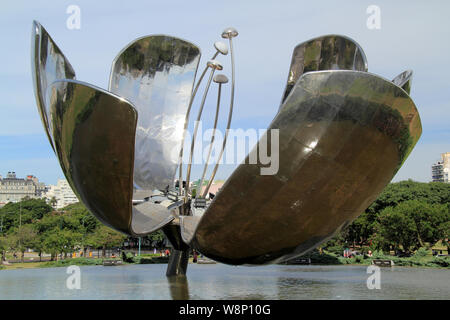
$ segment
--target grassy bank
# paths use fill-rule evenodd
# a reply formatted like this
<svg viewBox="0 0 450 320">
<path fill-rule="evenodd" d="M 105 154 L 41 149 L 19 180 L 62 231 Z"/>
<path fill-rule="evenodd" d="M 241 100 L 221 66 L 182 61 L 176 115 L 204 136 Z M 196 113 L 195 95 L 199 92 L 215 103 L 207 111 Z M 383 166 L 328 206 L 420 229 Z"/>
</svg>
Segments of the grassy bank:
<svg viewBox="0 0 450 320">
<path fill-rule="evenodd" d="M 117 259 L 105 258 L 73 258 L 55 261 L 41 262 L 12 263 L 8 265 L 0 265 L 0 270 L 24 269 L 33 268 L 45 268 L 62 267 L 66 267 L 72 265 L 84 266 L 91 265 L 103 265 L 103 260 L 122 260 L 124 264 L 145 264 L 168 263 L 168 257 L 162 257 L 158 255 L 148 254 L 139 256 L 135 256 L 131 254 L 126 255 L 121 257 L 126 259 L 115 258 Z"/>
<path fill-rule="evenodd" d="M 413 257 L 402 258 L 384 254 L 380 252 L 375 251 L 371 258 L 366 255 L 362 255 L 350 258 L 345 258 L 330 252 L 325 251 L 321 254 L 317 249 L 301 258 L 310 258 L 313 265 L 371 265 L 373 259 L 381 259 L 392 260 L 395 266 L 422 267 L 441 268 L 450 268 L 450 257 L 438 257 L 429 255 L 425 250 L 419 250 Z M 66 267 L 72 265 L 84 266 L 89 265 L 103 265 L 103 258 L 73 258 L 58 261 L 40 262 L 14 263 L 7 265 L 0 265 L 0 270 L 22 269 L 35 268 Z M 149 264 L 168 263 L 168 257 L 163 257 L 158 254 L 147 254 L 139 256 L 135 256 L 130 253 L 123 253 L 122 258 L 123 264 Z"/>
<path fill-rule="evenodd" d="M 103 265 L 103 259 L 91 258 L 74 258 L 72 259 L 68 259 L 56 261 L 40 262 L 36 262 L 12 263 L 8 265 L 0 266 L 0 270 L 26 269 L 33 268 L 39 268 L 62 267 L 66 267 L 72 265 L 77 265 L 81 266 L 86 265 Z"/>
<path fill-rule="evenodd" d="M 432 256 L 425 250 L 418 250 L 412 257 L 399 257 L 388 255 L 375 251 L 372 256 L 362 255 L 350 258 L 345 258 L 330 252 L 325 251 L 321 254 L 317 249 L 312 252 L 302 257 L 311 259 L 311 264 L 324 265 L 359 265 L 357 264 L 366 265 L 370 265 L 374 259 L 381 259 L 392 260 L 395 266 L 422 267 L 445 268 L 450 268 L 450 256 L 444 257 Z"/>
</svg>

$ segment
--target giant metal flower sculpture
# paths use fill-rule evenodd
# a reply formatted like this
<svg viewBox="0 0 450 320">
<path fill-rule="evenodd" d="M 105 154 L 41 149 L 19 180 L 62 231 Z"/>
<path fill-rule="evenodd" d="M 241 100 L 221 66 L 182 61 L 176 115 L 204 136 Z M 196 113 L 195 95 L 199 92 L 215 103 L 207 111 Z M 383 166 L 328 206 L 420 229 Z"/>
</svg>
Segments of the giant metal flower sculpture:
<svg viewBox="0 0 450 320">
<path fill-rule="evenodd" d="M 182 165 L 173 159 L 174 150 L 182 159 L 184 135 L 194 97 L 207 69 L 211 71 L 198 116 L 199 120 L 214 71 L 223 68 L 216 60 L 210 60 L 194 88 L 194 82 L 200 58 L 200 49 L 187 41 L 165 35 L 149 36 L 135 40 L 119 53 L 113 63 L 108 91 L 76 80 L 73 68 L 42 26 L 33 22 L 33 77 L 37 104 L 50 142 L 73 190 L 90 211 L 105 224 L 129 235 L 142 236 L 162 228 L 176 250 L 169 263 L 168 274 L 186 273 L 188 248 L 194 248 L 212 259 L 229 264 L 260 264 L 280 262 L 303 254 L 329 238 L 354 219 L 372 203 L 402 165 L 421 135 L 421 124 L 418 112 L 409 95 L 412 73 L 408 70 L 391 81 L 367 72 L 367 61 L 362 49 L 351 39 L 337 35 L 323 36 L 298 45 L 294 51 L 287 83 L 278 112 L 268 129 L 279 129 L 279 169 L 274 175 L 260 175 L 263 164 L 240 164 L 213 199 L 207 199 L 206 191 L 193 196 L 189 189 L 190 162 L 188 166 L 186 184 L 182 184 Z M 230 125 L 234 96 L 234 66 L 232 40 L 238 32 L 230 27 L 221 36 L 229 39 L 232 64 L 231 100 L 227 129 Z M 217 54 L 227 54 L 228 50 L 223 43 L 216 43 Z M 213 79 L 220 85 L 228 81 L 225 76 L 219 75 Z M 179 168 L 179 181 L 174 185 L 177 168 Z M 267 135 L 263 140 L 272 143 Z M 219 163 L 213 170 L 213 178 Z"/>
</svg>

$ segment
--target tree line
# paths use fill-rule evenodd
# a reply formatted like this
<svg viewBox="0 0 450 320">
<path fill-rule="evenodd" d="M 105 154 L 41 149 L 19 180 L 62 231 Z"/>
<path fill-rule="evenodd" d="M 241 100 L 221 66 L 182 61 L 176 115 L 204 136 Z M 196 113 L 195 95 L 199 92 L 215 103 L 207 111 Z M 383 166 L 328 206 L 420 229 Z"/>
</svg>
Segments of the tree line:
<svg viewBox="0 0 450 320">
<path fill-rule="evenodd" d="M 376 200 L 354 221 L 338 233 L 333 239 L 322 245 L 323 248 L 338 247 L 340 251 L 343 246 L 363 247 L 367 249 L 409 253 L 423 247 L 430 248 L 438 242 L 450 249 L 448 238 L 450 233 L 450 184 L 436 182 L 422 183 L 409 180 L 389 184 Z M 17 203 L 9 203 L 0 209 L 0 251 L 4 260 L 6 251 L 19 252 L 23 261 L 24 252 L 31 248 L 41 256 L 44 252 L 51 255 L 52 261 L 59 255 L 66 255 L 77 250 L 84 250 L 88 247 L 102 250 L 104 256 L 107 248 L 120 247 L 128 237 L 103 225 L 80 203 L 70 205 L 62 209 L 56 210 L 42 199 L 25 199 Z M 164 240 L 163 232 L 159 231 L 145 238 L 161 247 Z"/>
<path fill-rule="evenodd" d="M 422 183 L 409 180 L 389 184 L 375 201 L 355 220 L 324 246 L 358 246 L 388 252 L 393 251 L 400 254 L 409 254 L 421 248 L 429 249 L 441 241 L 443 246 L 450 250 L 450 244 L 448 239 L 450 232 L 450 184 L 438 182 Z"/>
<path fill-rule="evenodd" d="M 115 247 L 121 247 L 127 236 L 104 225 L 80 203 L 73 204 L 61 209 L 56 210 L 43 199 L 24 199 L 17 203 L 9 203 L 0 209 L 0 251 L 2 260 L 6 260 L 6 251 L 13 253 L 19 253 L 23 262 L 25 250 L 30 249 L 37 252 L 41 258 L 43 253 L 51 254 L 51 261 L 57 259 L 58 255 L 66 257 L 70 253 L 80 250 L 86 255 L 86 249 L 101 249 L 104 257 L 107 249 Z M 163 240 L 163 236 L 160 232 L 151 235 L 149 239 L 159 241 Z"/>
</svg>

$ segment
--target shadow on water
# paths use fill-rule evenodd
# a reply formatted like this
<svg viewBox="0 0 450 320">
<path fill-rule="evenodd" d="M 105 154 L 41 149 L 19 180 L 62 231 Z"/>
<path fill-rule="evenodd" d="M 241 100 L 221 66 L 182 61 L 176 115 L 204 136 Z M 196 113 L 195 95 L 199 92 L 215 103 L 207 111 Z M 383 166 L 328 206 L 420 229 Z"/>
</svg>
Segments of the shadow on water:
<svg viewBox="0 0 450 320">
<path fill-rule="evenodd" d="M 167 277 L 168 285 L 169 283 L 170 294 L 173 300 L 188 300 L 189 298 L 189 286 L 188 281 L 186 276 L 182 275 L 177 275 L 179 276 L 173 276 Z"/>
</svg>

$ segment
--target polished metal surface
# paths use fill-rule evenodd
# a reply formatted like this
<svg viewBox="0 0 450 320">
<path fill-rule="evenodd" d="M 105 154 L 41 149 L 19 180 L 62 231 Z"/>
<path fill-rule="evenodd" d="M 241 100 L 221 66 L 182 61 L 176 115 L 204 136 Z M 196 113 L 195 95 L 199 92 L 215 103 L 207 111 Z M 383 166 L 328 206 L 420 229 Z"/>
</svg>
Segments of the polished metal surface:
<svg viewBox="0 0 450 320">
<path fill-rule="evenodd" d="M 189 197 L 190 164 L 198 123 L 195 127 L 187 173 L 185 194 L 182 196 L 182 144 L 193 100 L 208 67 L 212 69 L 201 103 L 197 121 L 201 117 L 206 98 L 215 71 L 223 68 L 214 60 L 208 62 L 195 87 L 194 82 L 201 51 L 190 42 L 164 35 L 143 37 L 129 44 L 113 62 L 109 86 L 110 92 L 76 80 L 72 67 L 42 26 L 34 21 L 32 37 L 32 71 L 37 104 L 45 129 L 67 179 L 77 196 L 98 219 L 112 228 L 133 236 L 143 236 L 161 228 L 175 249 L 167 270 L 168 275 L 186 274 L 189 245 L 209 257 L 228 264 L 262 264 L 282 261 L 301 255 L 328 239 L 354 219 L 372 203 L 397 172 L 420 137 L 422 129 L 419 114 L 409 95 L 412 71 L 406 71 L 390 81 L 367 72 L 367 62 L 361 47 L 351 39 L 335 35 L 320 37 L 298 45 L 294 51 L 288 81 L 280 109 L 260 143 L 267 141 L 273 145 L 271 130 L 278 129 L 279 141 L 278 151 L 279 169 L 274 175 L 261 175 L 262 164 L 248 164 L 249 156 L 233 173 L 212 201 L 205 199 L 215 175 L 226 144 L 234 106 L 235 70 L 232 38 L 239 34 L 234 28 L 227 28 L 221 35 L 229 41 L 232 68 L 230 105 L 223 145 L 204 193 L 200 194 L 202 182 L 196 194 L 198 198 Z M 221 74 L 213 78 L 218 85 L 218 96 L 211 147 L 217 125 L 222 85 L 229 80 Z M 214 58 L 220 53 L 227 54 L 226 44 L 216 42 Z M 178 164 L 180 169 L 179 191 L 172 188 Z M 201 177 L 203 181 L 211 152 L 210 148 L 207 162 Z"/>
<path fill-rule="evenodd" d="M 220 108 L 221 92 L 221 88 L 223 84 L 228 82 L 228 78 L 222 74 L 218 74 L 213 78 L 214 83 L 218 83 L 218 90 L 216 110 L 214 121 L 213 130 L 209 144 L 209 147 L 207 156 L 201 177 L 200 182 L 197 187 L 196 197 L 201 197 L 205 198 L 205 196 L 201 195 L 201 191 L 206 173 L 208 167 L 211 154 L 215 139 L 216 129 L 217 129 L 218 119 Z"/>
<path fill-rule="evenodd" d="M 413 71 L 411 70 L 407 70 L 396 76 L 392 81 L 392 82 L 403 89 L 409 94 L 410 94 L 411 86 Z"/>
<path fill-rule="evenodd" d="M 56 152 L 63 171 L 73 190 L 90 211 L 103 223 L 115 229 L 130 234 L 132 211 L 131 205 L 133 186 L 134 141 L 137 119 L 137 112 L 130 102 L 113 94 L 85 83 L 73 80 L 61 80 L 53 83 L 48 89 L 47 104 L 50 109 L 53 129 L 51 133 L 54 139 Z"/>
<path fill-rule="evenodd" d="M 222 38 L 230 39 L 234 37 L 238 36 L 238 32 L 235 28 L 231 27 L 227 28 L 222 32 Z"/>
<path fill-rule="evenodd" d="M 191 43 L 184 40 L 164 35 L 155 35 L 141 38 L 134 41 L 124 48 L 113 61 L 109 85 L 109 91 L 130 100 L 136 108 L 139 115 L 136 132 L 134 168 L 134 183 L 136 187 L 149 190 L 173 186 L 183 134 L 184 121 L 187 110 L 200 57 L 200 51 L 198 47 Z"/>
<path fill-rule="evenodd" d="M 235 88 L 235 67 L 233 47 L 232 38 L 237 37 L 238 33 L 236 29 L 229 27 L 223 31 L 222 36 L 223 38 L 227 38 L 229 41 L 231 56 L 232 73 L 231 90 L 230 104 L 228 117 L 225 135 L 223 140 L 223 144 L 216 163 L 211 174 L 208 184 L 205 189 L 203 196 L 205 198 L 209 190 L 216 174 L 224 151 L 226 146 L 228 136 L 232 118 L 234 104 Z"/>
<path fill-rule="evenodd" d="M 185 201 L 187 201 L 189 194 L 190 175 L 191 173 L 192 161 L 194 152 L 195 144 L 197 133 L 203 110 L 206 99 L 215 70 L 222 70 L 223 68 L 219 61 L 213 60 L 209 60 L 206 65 L 211 69 L 210 76 L 207 83 L 202 99 L 198 113 L 198 115 L 195 123 L 194 130 L 191 141 L 191 148 L 189 156 L 189 161 L 187 167 L 186 179 L 185 196 Z"/>
<path fill-rule="evenodd" d="M 45 96 L 47 89 L 55 80 L 66 79 L 75 79 L 75 73 L 70 63 L 41 24 L 34 20 L 32 25 L 31 52 L 31 66 L 35 97 L 39 113 L 49 141 L 53 149 L 55 150 L 53 141 L 50 132 L 52 132 L 49 107 L 46 105 Z"/>
<path fill-rule="evenodd" d="M 48 91 L 47 104 L 50 108 L 53 122 L 53 130 L 51 134 L 54 138 L 56 151 L 63 171 L 72 188 L 78 197 L 95 216 L 105 224 L 119 231 L 135 236 L 145 235 L 159 229 L 173 220 L 174 216 L 167 206 L 146 201 L 132 207 L 133 187 L 134 140 L 138 114 L 133 105 L 124 99 L 94 86 L 74 80 L 61 80 L 53 83 Z"/>
<path fill-rule="evenodd" d="M 45 30 L 38 22 L 34 22 L 32 33 L 32 67 L 34 86 L 38 108 L 49 140 L 57 155 L 64 173 L 72 188 L 79 198 L 97 218 L 110 227 L 130 235 L 139 236 L 145 235 L 163 227 L 175 219 L 177 207 L 183 203 L 175 199 L 169 200 L 166 194 L 155 194 L 150 190 L 136 190 L 133 194 L 133 177 L 136 124 L 138 116 L 135 106 L 123 98 L 89 84 L 73 80 L 75 73 L 67 60 Z M 165 36 L 162 40 L 158 35 L 150 45 L 143 39 L 143 43 L 135 43 L 134 50 L 145 52 L 140 55 L 135 52 L 129 55 L 125 49 L 115 62 L 128 69 L 127 59 L 132 59 L 135 67 L 140 66 L 150 72 L 156 87 L 153 97 L 160 96 L 161 101 L 169 101 L 165 111 L 168 115 L 162 122 L 168 129 L 174 108 L 180 112 L 176 105 L 184 100 L 176 100 L 186 96 L 182 89 L 190 91 L 189 87 L 195 76 L 199 55 L 197 48 L 180 40 Z M 179 95 L 167 94 L 168 98 L 164 97 L 166 89 L 178 91 Z M 138 97 L 143 99 L 148 90 Z M 172 133 L 166 129 L 165 134 Z M 122 80 L 118 74 L 116 79 Z M 164 89 L 163 84 L 169 87 Z M 176 158 L 176 149 L 173 153 Z"/>
<path fill-rule="evenodd" d="M 259 175 L 262 165 L 241 164 L 233 173 L 216 196 L 197 226 L 185 222 L 190 234 L 195 233 L 192 245 L 206 256 L 218 261 L 231 264 L 262 264 L 280 261 L 301 255 L 331 237 L 341 228 L 352 221 L 371 204 L 390 181 L 410 152 L 421 135 L 421 123 L 416 107 L 406 92 L 391 82 L 370 73 L 354 71 L 322 71 L 306 73 L 299 79 L 269 129 L 279 129 L 279 171 L 274 175 Z"/>
<path fill-rule="evenodd" d="M 204 69 L 200 76 L 198 81 L 191 95 L 184 122 L 184 128 L 182 138 L 182 143 L 181 148 L 179 154 L 178 165 L 179 177 L 178 181 L 183 181 L 183 161 L 184 143 L 186 136 L 189 120 L 192 105 L 199 87 L 209 67 L 207 63 Z M 215 54 L 214 54 L 210 60 L 214 60 L 218 55 L 220 53 L 224 55 L 228 55 L 228 49 L 224 43 L 220 42 L 215 42 L 214 46 L 216 50 Z M 179 193 L 181 196 L 184 190 L 180 184 Z M 187 194 L 187 192 L 184 193 Z"/>
<path fill-rule="evenodd" d="M 166 276 L 170 277 L 175 276 L 185 276 L 187 271 L 189 256 L 189 250 L 181 250 L 173 249 L 170 255 L 168 264 L 166 272 Z"/>
<path fill-rule="evenodd" d="M 180 230 L 182 238 L 182 239 L 185 243 L 190 244 L 194 236 L 197 229 L 199 223 L 202 217 L 198 216 L 180 216 Z"/>
<path fill-rule="evenodd" d="M 325 35 L 299 44 L 294 49 L 292 56 L 287 83 L 282 98 L 280 109 L 292 89 L 302 74 L 312 71 L 331 70 L 343 70 L 368 71 L 367 59 L 361 47 L 353 40 L 347 37 L 339 35 Z"/>
<path fill-rule="evenodd" d="M 223 67 L 219 61 L 215 60 L 210 60 L 207 62 L 207 66 L 213 69 L 218 70 L 223 70 Z"/>
<path fill-rule="evenodd" d="M 222 42 L 218 41 L 214 43 L 214 45 L 215 49 L 220 53 L 224 55 L 227 55 L 228 53 L 228 48 L 226 44 Z M 214 56 L 213 60 L 215 58 Z M 217 57 L 217 54 L 216 55 Z"/>
<path fill-rule="evenodd" d="M 137 236 L 141 235 L 145 235 L 158 230 L 172 221 L 175 217 L 171 213 L 169 209 L 163 205 L 147 201 L 140 204 L 133 206 L 132 211 L 132 221 L 130 231 L 129 233 Z"/>
<path fill-rule="evenodd" d="M 214 77 L 213 81 L 216 83 L 223 84 L 228 83 L 228 77 L 227 77 L 223 74 L 218 74 Z"/>
</svg>

